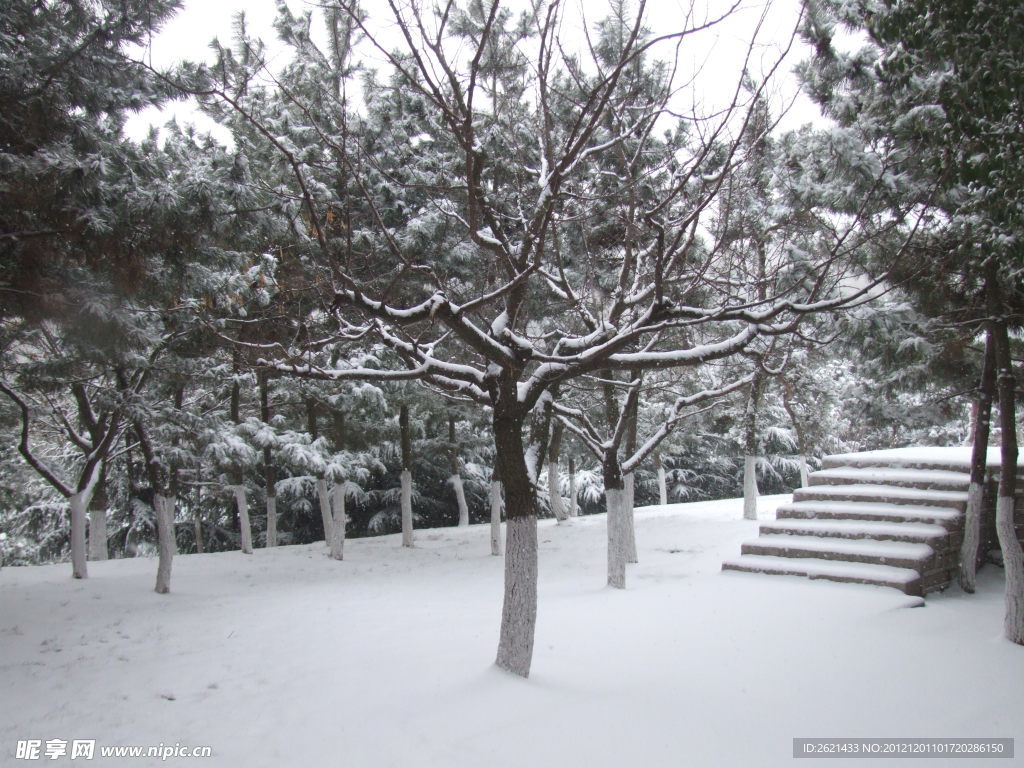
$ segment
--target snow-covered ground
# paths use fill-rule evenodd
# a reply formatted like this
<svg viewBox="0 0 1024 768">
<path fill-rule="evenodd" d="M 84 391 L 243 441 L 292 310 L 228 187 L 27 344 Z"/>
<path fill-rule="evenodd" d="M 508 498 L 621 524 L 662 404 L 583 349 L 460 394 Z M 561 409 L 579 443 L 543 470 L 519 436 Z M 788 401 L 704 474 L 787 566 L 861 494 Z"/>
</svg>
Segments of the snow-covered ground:
<svg viewBox="0 0 1024 768">
<path fill-rule="evenodd" d="M 101 745 L 210 745 L 215 756 L 207 759 L 59 759 L 46 764 L 413 767 L 488 768 L 791 766 L 793 737 L 1015 737 L 1024 749 L 1024 649 L 1002 639 L 1001 572 L 983 568 L 978 595 L 949 592 L 920 601 L 890 589 L 719 571 L 721 562 L 756 534 L 756 523 L 741 520 L 741 500 L 638 509 L 639 565 L 630 566 L 627 591 L 605 588 L 605 517 L 541 523 L 540 608 L 533 672 L 526 682 L 492 667 L 501 607 L 502 561 L 489 555 L 488 526 L 417 532 L 416 549 L 401 549 L 398 536 L 348 541 L 343 564 L 327 559 L 323 545 L 177 557 L 170 596 L 152 592 L 156 561 L 143 559 L 91 563 L 88 581 L 72 582 L 68 564 L 0 571 L 0 765 L 31 765 L 14 757 L 18 739 L 94 739 Z M 762 498 L 762 516 L 770 518 L 781 497 Z"/>
</svg>

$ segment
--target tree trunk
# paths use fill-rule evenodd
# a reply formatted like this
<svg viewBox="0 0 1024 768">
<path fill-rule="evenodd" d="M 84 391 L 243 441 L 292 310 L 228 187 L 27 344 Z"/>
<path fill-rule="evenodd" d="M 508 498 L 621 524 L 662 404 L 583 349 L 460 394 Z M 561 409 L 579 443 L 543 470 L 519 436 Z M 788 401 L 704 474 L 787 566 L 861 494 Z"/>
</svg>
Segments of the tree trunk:
<svg viewBox="0 0 1024 768">
<path fill-rule="evenodd" d="M 318 476 L 315 485 L 323 525 L 325 546 L 329 546 L 332 536 L 331 529 L 332 517 L 326 479 Z M 318 422 L 316 402 L 312 397 L 306 397 L 305 406 L 307 418 L 307 431 L 312 441 L 318 440 Z"/>
<path fill-rule="evenodd" d="M 266 501 L 267 529 L 266 530 L 266 547 L 277 547 L 277 518 L 276 495 L 268 494 Z"/>
<path fill-rule="evenodd" d="M 402 547 L 414 547 L 413 523 L 412 500 L 412 479 L 411 472 L 406 469 L 401 472 L 401 515 Z"/>
<path fill-rule="evenodd" d="M 235 485 L 233 488 L 239 520 L 241 541 L 241 551 L 245 554 L 253 554 L 252 532 L 248 508 L 246 489 L 244 485 Z"/>
<path fill-rule="evenodd" d="M 548 450 L 547 476 L 548 480 L 549 504 L 553 514 L 559 523 L 565 522 L 568 518 L 563 499 L 560 493 L 559 480 L 559 468 L 560 447 L 563 430 L 563 426 L 560 421 L 556 420 L 553 425 Z"/>
<path fill-rule="evenodd" d="M 516 382 L 512 377 L 503 377 L 493 411 L 494 436 L 498 474 L 504 487 L 507 524 L 503 608 L 496 664 L 500 668 L 523 677 L 528 677 L 531 666 L 537 615 L 538 542 L 537 531 L 537 504 L 534 487 L 530 480 L 522 439 L 525 414 L 518 413 Z"/>
<path fill-rule="evenodd" d="M 273 461 L 273 450 L 268 444 L 263 450 L 263 463 L 266 498 L 266 547 L 277 547 L 277 517 L 276 494 L 276 473 Z M 269 399 L 269 378 L 264 370 L 259 376 L 260 417 L 262 422 L 269 426 L 271 418 L 271 413 Z"/>
<path fill-rule="evenodd" d="M 619 589 L 625 589 L 625 568 L 627 560 L 623 505 L 624 501 L 624 490 L 606 487 L 605 492 L 607 511 L 607 580 L 608 586 Z"/>
<path fill-rule="evenodd" d="M 89 505 L 89 527 L 88 542 L 89 546 L 88 559 L 95 561 L 108 560 L 108 497 L 106 491 L 105 471 L 100 479 Z"/>
<path fill-rule="evenodd" d="M 454 474 L 449 478 L 454 490 L 459 514 L 458 523 L 458 527 L 469 527 L 469 516 L 468 505 L 465 496 L 463 483 L 459 474 Z"/>
<path fill-rule="evenodd" d="M 623 477 L 624 489 L 622 504 L 626 558 L 628 563 L 638 563 L 638 556 L 636 546 L 634 504 L 634 475 L 631 471 Z M 627 420 L 627 427 L 625 439 L 625 456 L 632 456 L 637 452 L 638 417 L 639 409 L 639 397 L 633 399 L 628 407 Z M 632 380 L 639 380 L 642 375 L 642 371 L 631 371 Z"/>
<path fill-rule="evenodd" d="M 625 589 L 625 568 L 628 557 L 628 543 L 625 514 L 625 489 L 617 454 L 611 451 L 605 456 L 603 463 L 603 474 L 607 513 L 607 582 L 609 586 L 620 589 Z"/>
<path fill-rule="evenodd" d="M 793 406 L 793 398 L 795 394 L 795 389 L 792 383 L 783 377 L 781 381 L 783 388 L 783 403 L 792 424 L 797 437 L 797 445 L 799 456 L 799 472 L 801 487 L 805 488 L 809 486 L 809 476 L 807 458 L 808 449 L 805 432 Z"/>
<path fill-rule="evenodd" d="M 759 494 L 756 476 L 756 456 L 748 455 L 744 457 L 743 490 L 743 505 L 744 519 L 751 520 L 757 520 L 757 501 Z"/>
<path fill-rule="evenodd" d="M 490 524 L 491 554 L 494 556 L 502 556 L 501 530 L 502 488 L 500 481 L 496 479 L 492 479 L 490 486 Z"/>
<path fill-rule="evenodd" d="M 73 570 L 73 578 L 83 579 L 88 577 L 87 564 L 86 530 L 87 524 L 86 516 L 91 494 L 91 488 L 73 494 L 68 500 L 70 505 L 71 519 L 71 554 Z"/>
<path fill-rule="evenodd" d="M 469 527 L 469 512 L 459 468 L 459 450 L 456 438 L 456 426 L 454 414 L 449 413 L 448 418 L 448 429 L 450 473 L 449 481 L 455 494 L 458 512 L 458 527 Z"/>
<path fill-rule="evenodd" d="M 635 474 L 631 472 L 623 476 L 624 487 L 622 500 L 626 558 L 628 563 L 638 563 L 638 555 L 636 546 L 634 505 L 635 491 Z"/>
<path fill-rule="evenodd" d="M 996 366 L 1000 412 L 1001 440 L 1001 468 L 996 511 L 996 527 L 1003 558 L 1005 573 L 1005 635 L 1011 642 L 1024 645 L 1024 554 L 1015 528 L 1015 499 L 1018 452 L 1015 411 L 1015 383 L 1007 328 L 1005 322 L 998 322 L 994 324 Z"/>
<path fill-rule="evenodd" d="M 995 350 L 993 333 L 990 328 L 986 335 L 985 357 L 976 401 L 974 405 L 973 442 L 969 491 L 964 523 L 964 533 L 960 553 L 959 582 L 964 592 L 975 593 L 981 526 L 981 509 L 983 500 L 991 419 L 991 409 L 995 384 Z"/>
<path fill-rule="evenodd" d="M 252 531 L 249 516 L 246 489 L 243 483 L 244 474 L 242 468 L 234 468 L 231 473 L 235 482 L 232 488 L 236 502 L 239 524 L 241 551 L 245 554 L 252 554 L 253 550 L 252 541 Z M 235 376 L 231 385 L 229 407 L 230 420 L 236 425 L 241 423 L 241 389 L 237 376 L 240 368 L 241 358 L 237 348 L 232 348 L 233 369 Z"/>
<path fill-rule="evenodd" d="M 745 416 L 743 492 L 743 504 L 744 518 L 748 520 L 756 520 L 758 491 L 756 475 L 757 433 L 757 422 L 762 386 L 762 375 L 759 367 L 750 386 Z"/>
<path fill-rule="evenodd" d="M 568 466 L 569 478 L 569 516 L 574 517 L 578 516 L 578 508 L 576 468 L 575 459 L 570 457 Z"/>
<path fill-rule="evenodd" d="M 324 538 L 325 544 L 329 546 L 332 539 L 332 527 L 333 525 L 329 494 L 326 479 L 322 478 L 318 478 L 316 482 L 316 489 L 321 513 L 324 532 Z"/>
<path fill-rule="evenodd" d="M 177 553 L 175 529 L 175 498 L 157 493 L 154 496 L 154 508 L 156 520 L 158 541 L 158 567 L 156 580 L 155 591 L 160 594 L 165 594 L 169 592 L 173 557 Z"/>
<path fill-rule="evenodd" d="M 205 549 L 202 529 L 201 512 L 201 491 L 197 502 L 193 508 L 193 523 L 196 546 L 197 553 L 204 553 Z"/>
<path fill-rule="evenodd" d="M 656 472 L 659 492 L 659 503 L 662 507 L 668 504 L 667 482 L 666 474 L 660 453 L 655 453 L 653 461 Z"/>
<path fill-rule="evenodd" d="M 330 500 L 333 513 L 333 518 L 331 526 L 330 555 L 334 560 L 344 560 L 344 546 L 346 534 L 347 521 L 345 505 L 345 484 L 338 483 L 334 485 L 330 496 Z"/>
<path fill-rule="evenodd" d="M 402 467 L 401 478 L 401 515 L 402 547 L 414 547 L 413 534 L 411 456 L 411 433 L 408 408 L 407 404 L 401 404 L 399 419 Z"/>
</svg>

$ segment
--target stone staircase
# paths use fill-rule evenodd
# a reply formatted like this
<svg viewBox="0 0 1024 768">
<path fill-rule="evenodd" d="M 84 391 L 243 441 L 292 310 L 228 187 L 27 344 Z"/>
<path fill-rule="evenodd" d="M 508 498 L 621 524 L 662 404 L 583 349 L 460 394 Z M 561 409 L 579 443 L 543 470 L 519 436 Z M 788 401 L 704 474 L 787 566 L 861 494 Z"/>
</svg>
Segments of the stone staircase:
<svg viewBox="0 0 1024 768">
<path fill-rule="evenodd" d="M 810 475 L 808 486 L 795 491 L 792 502 L 778 507 L 777 520 L 761 524 L 759 537 L 742 545 L 741 556 L 723 564 L 724 570 L 790 575 L 893 587 L 913 596 L 945 588 L 956 576 L 969 481 L 969 457 L 957 452 L 946 457 L 910 451 L 875 452 L 826 457 L 821 470 Z"/>
</svg>

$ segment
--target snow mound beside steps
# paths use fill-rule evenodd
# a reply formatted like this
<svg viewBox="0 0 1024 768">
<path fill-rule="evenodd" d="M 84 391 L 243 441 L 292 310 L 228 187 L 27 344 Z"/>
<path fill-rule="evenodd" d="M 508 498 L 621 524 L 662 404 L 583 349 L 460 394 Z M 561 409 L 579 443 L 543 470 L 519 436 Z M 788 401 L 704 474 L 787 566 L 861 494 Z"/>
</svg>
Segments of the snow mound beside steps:
<svg viewBox="0 0 1024 768">
<path fill-rule="evenodd" d="M 956 577 L 969 484 L 970 448 L 913 448 L 826 457 L 821 470 L 810 475 L 808 486 L 795 491 L 792 502 L 778 507 L 776 520 L 761 525 L 759 537 L 742 545 L 740 557 L 725 562 L 722 570 L 791 575 L 893 587 L 911 596 L 946 588 Z M 990 455 L 989 468 L 998 467 L 998 455 Z"/>
</svg>

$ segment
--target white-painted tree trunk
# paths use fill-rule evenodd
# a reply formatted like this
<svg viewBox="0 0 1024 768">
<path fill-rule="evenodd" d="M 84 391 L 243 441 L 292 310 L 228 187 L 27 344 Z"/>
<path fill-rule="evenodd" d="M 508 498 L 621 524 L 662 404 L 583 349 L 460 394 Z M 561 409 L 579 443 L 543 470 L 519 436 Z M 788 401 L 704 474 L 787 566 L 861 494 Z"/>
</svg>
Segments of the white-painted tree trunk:
<svg viewBox="0 0 1024 768">
<path fill-rule="evenodd" d="M 333 486 L 330 498 L 333 515 L 331 525 L 330 555 L 334 560 L 344 560 L 344 546 L 346 534 L 347 520 L 345 505 L 345 484 L 338 483 Z"/>
<path fill-rule="evenodd" d="M 638 563 L 638 556 L 636 547 L 634 506 L 635 475 L 631 472 L 624 475 L 623 517 L 627 563 Z"/>
<path fill-rule="evenodd" d="M 605 494 L 607 510 L 607 582 L 609 586 L 620 589 L 625 589 L 625 570 L 627 558 L 624 513 L 624 491 L 619 489 L 606 489 Z"/>
<path fill-rule="evenodd" d="M 326 479 L 320 478 L 316 480 L 316 488 L 324 531 L 324 537 L 325 545 L 329 546 L 332 536 L 332 514 L 328 488 Z"/>
<path fill-rule="evenodd" d="M 266 547 L 276 547 L 278 542 L 277 539 L 277 522 L 276 495 L 268 495 L 266 501 L 267 526 L 266 537 Z"/>
<path fill-rule="evenodd" d="M 507 541 L 505 561 L 505 584 L 501 631 L 496 663 L 501 668 L 523 677 L 528 676 L 532 659 L 537 603 L 537 563 L 538 541 L 536 516 L 507 517 Z"/>
<path fill-rule="evenodd" d="M 984 487 L 981 483 L 972 482 L 969 487 L 968 496 L 963 529 L 964 535 L 960 550 L 961 567 L 959 573 L 959 581 L 962 589 L 970 594 L 976 591 L 976 568 L 980 543 L 980 518 L 982 510 Z"/>
<path fill-rule="evenodd" d="M 87 548 L 86 544 L 87 510 L 92 493 L 91 488 L 71 495 L 68 500 L 70 505 L 71 521 L 71 528 L 70 532 L 71 542 L 71 553 L 73 572 L 73 578 L 80 579 L 87 578 Z"/>
<path fill-rule="evenodd" d="M 1024 645 L 1024 553 L 1016 533 L 1014 522 L 1015 498 L 1000 496 L 997 500 L 996 523 L 998 538 L 1003 557 L 1005 577 L 1005 636 L 1012 642 Z M 1012 471 L 1007 469 L 1004 464 L 1004 471 Z"/>
<path fill-rule="evenodd" d="M 246 490 L 244 486 L 239 485 L 233 487 L 240 523 L 241 551 L 245 554 L 253 554 L 252 532 L 248 508 Z"/>
<path fill-rule="evenodd" d="M 659 503 L 663 506 L 668 504 L 667 479 L 665 470 L 663 466 L 658 466 L 657 477 L 659 495 Z"/>
<path fill-rule="evenodd" d="M 802 455 L 799 457 L 800 477 L 801 488 L 805 488 L 809 486 L 809 470 L 806 456 Z"/>
<path fill-rule="evenodd" d="M 469 513 L 468 506 L 466 501 L 463 483 L 459 474 L 453 474 L 449 480 L 453 488 L 455 494 L 459 514 L 458 527 L 469 527 Z"/>
<path fill-rule="evenodd" d="M 108 559 L 108 552 L 107 543 L 108 539 L 107 528 L 107 508 L 100 509 L 94 508 L 89 511 L 88 560 L 98 561 Z"/>
<path fill-rule="evenodd" d="M 559 474 L 557 464 L 549 461 L 547 465 L 547 471 L 549 498 L 550 509 L 560 524 L 568 519 L 563 500 L 560 493 L 559 484 Z"/>
<path fill-rule="evenodd" d="M 577 517 L 579 513 L 577 479 L 574 468 L 570 470 L 569 477 L 569 517 Z"/>
<path fill-rule="evenodd" d="M 502 556 L 501 528 L 502 492 L 500 481 L 492 480 L 490 484 L 490 522 L 491 554 L 495 556 Z"/>
<path fill-rule="evenodd" d="M 160 594 L 167 594 L 170 590 L 170 585 L 173 557 L 177 553 L 175 529 L 175 498 L 156 493 L 154 500 L 154 508 L 157 528 L 158 546 L 158 564 L 155 591 Z"/>
<path fill-rule="evenodd" d="M 412 494 L 412 481 L 411 472 L 407 469 L 402 471 L 401 476 L 401 513 L 402 547 L 410 547 L 414 546 L 413 535 Z"/>
<path fill-rule="evenodd" d="M 744 519 L 751 520 L 757 520 L 757 507 L 758 491 L 756 475 L 756 456 L 746 455 L 744 461 L 743 488 L 744 493 L 743 500 L 743 505 Z"/>
</svg>

